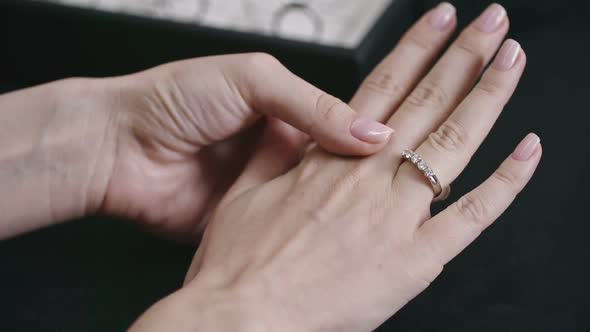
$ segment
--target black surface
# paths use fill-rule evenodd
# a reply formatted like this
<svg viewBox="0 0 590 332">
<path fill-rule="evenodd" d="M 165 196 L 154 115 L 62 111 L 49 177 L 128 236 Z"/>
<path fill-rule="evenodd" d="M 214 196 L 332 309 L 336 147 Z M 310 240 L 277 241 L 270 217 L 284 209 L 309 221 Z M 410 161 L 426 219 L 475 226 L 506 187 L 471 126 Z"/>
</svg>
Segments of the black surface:
<svg viewBox="0 0 590 332">
<path fill-rule="evenodd" d="M 529 130 L 539 133 L 544 144 L 544 158 L 533 181 L 504 216 L 475 243 L 448 266 L 442 276 L 427 290 L 382 327 L 379 331 L 590 331 L 590 310 L 587 302 L 590 276 L 590 223 L 586 214 L 590 173 L 589 165 L 588 78 L 590 73 L 587 5 L 583 2 L 520 1 L 505 1 L 511 10 L 512 28 L 510 35 L 521 42 L 528 55 L 529 64 L 519 88 L 493 131 L 464 174 L 454 185 L 454 197 L 470 189 L 486 177 Z M 0 277 L 1 311 L 0 331 L 100 331 L 125 329 L 148 305 L 179 286 L 193 249 L 182 248 L 146 235 L 119 221 L 94 219 L 80 221 L 0 243 Z M 128 71 L 136 67 L 117 66 L 117 58 L 93 59 L 92 54 L 80 51 L 68 55 L 73 59 L 86 58 L 75 70 L 77 74 Z M 460 12 L 460 20 L 463 25 L 486 3 L 481 1 L 462 0 L 456 2 Z M 43 60 L 44 54 L 29 54 L 27 47 L 22 60 L 13 58 L 19 65 L 38 57 L 42 63 L 63 61 L 56 57 Z M 45 31 L 38 31 L 28 43 L 52 44 Z M 2 47 L 14 48 L 19 37 L 17 30 Z M 13 63 L 1 61 L 0 72 L 15 72 Z M 51 68 L 51 74 L 36 78 L 42 80 L 59 74 L 59 69 Z M 22 81 L 26 84 L 36 77 L 28 72 Z M 325 89 L 336 83 L 326 79 L 322 81 Z M 20 86 L 14 78 L 8 87 Z M 340 88 L 344 97 L 348 88 Z M 137 66 L 149 65 L 150 59 Z"/>
</svg>

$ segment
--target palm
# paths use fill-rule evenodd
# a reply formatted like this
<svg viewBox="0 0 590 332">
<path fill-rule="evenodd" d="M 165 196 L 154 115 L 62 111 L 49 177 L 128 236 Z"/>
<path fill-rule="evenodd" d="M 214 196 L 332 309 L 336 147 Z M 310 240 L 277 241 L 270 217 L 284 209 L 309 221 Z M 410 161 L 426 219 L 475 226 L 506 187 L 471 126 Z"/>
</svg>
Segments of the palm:
<svg viewBox="0 0 590 332">
<path fill-rule="evenodd" d="M 434 25 L 425 18 L 419 21 L 394 50 L 368 78 L 351 102 L 355 109 L 362 110 L 396 129 L 395 137 L 382 152 L 365 159 L 340 158 L 316 150 L 308 154 L 300 165 L 282 176 L 259 182 L 255 189 L 241 184 L 255 168 L 250 164 L 222 202 L 204 237 L 185 281 L 213 280 L 238 290 L 240 284 L 255 294 L 264 294 L 264 302 L 280 308 L 279 313 L 287 313 L 288 324 L 280 321 L 277 326 L 303 323 L 301 330 L 373 330 L 420 292 L 441 272 L 442 266 L 459 253 L 502 213 L 530 179 L 541 157 L 542 151 L 537 137 L 531 133 L 488 180 L 433 217 L 429 213 L 430 204 L 436 194 L 416 160 L 403 163 L 402 150 L 413 149 L 433 169 L 444 184 L 450 184 L 459 176 L 492 127 L 517 85 L 525 66 L 525 54 L 514 40 L 505 42 L 493 62 L 480 78 L 480 73 L 499 46 L 508 27 L 504 9 L 492 4 L 487 15 L 466 29 L 426 76 L 424 59 L 432 59 L 451 34 L 455 21 L 448 4 L 442 4 L 431 15 L 446 9 L 447 23 Z M 204 277 L 192 279 L 198 274 Z"/>
</svg>

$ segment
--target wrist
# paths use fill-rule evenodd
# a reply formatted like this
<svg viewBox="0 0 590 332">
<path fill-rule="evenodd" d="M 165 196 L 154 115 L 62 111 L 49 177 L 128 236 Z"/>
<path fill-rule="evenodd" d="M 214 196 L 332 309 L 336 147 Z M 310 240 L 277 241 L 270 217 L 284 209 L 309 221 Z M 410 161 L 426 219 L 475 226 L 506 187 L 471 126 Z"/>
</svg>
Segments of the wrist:
<svg viewBox="0 0 590 332">
<path fill-rule="evenodd" d="M 15 235 L 67 219 L 77 218 L 96 211 L 101 201 L 101 189 L 106 186 L 114 149 L 113 121 L 104 102 L 105 95 L 102 80 L 78 79 L 69 79 L 6 94 L 0 97 L 0 200 L 0 238 Z"/>
<path fill-rule="evenodd" d="M 48 159 L 52 165 L 56 165 L 58 170 L 57 174 L 52 174 L 54 186 L 50 193 L 52 201 L 60 201 L 60 197 L 68 197 L 72 205 L 60 206 L 54 214 L 56 221 L 80 217 L 98 212 L 103 201 L 115 160 L 118 131 L 117 118 L 113 105 L 116 99 L 115 94 L 109 90 L 110 79 L 73 78 L 56 82 L 50 87 L 53 98 L 53 110 L 44 134 L 39 143 L 41 149 L 48 152 Z"/>
<path fill-rule="evenodd" d="M 269 308 L 259 296 L 235 285 L 226 287 L 218 288 L 207 287 L 198 280 L 194 280 L 193 283 L 183 289 L 188 300 L 193 308 L 199 312 L 197 321 L 202 331 L 228 332 L 232 331 L 239 332 L 260 332 L 283 331 L 287 332 L 293 330 L 286 324 L 281 324 L 273 312 L 275 308 Z"/>
<path fill-rule="evenodd" d="M 175 331 L 240 332 L 303 331 L 293 328 L 287 324 L 282 324 L 277 320 L 272 308 L 265 306 L 263 301 L 256 300 L 240 290 L 232 288 L 215 289 L 206 287 L 202 284 L 194 282 L 154 305 L 137 321 L 131 329 L 132 332 L 168 331 L 170 326 L 174 326 Z"/>
</svg>

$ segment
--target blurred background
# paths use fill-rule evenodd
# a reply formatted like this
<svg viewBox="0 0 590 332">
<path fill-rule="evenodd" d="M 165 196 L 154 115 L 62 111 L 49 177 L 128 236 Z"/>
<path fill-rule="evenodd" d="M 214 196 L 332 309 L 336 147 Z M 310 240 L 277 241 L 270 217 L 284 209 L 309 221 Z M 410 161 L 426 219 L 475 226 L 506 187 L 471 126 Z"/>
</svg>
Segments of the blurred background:
<svg viewBox="0 0 590 332">
<path fill-rule="evenodd" d="M 587 1 L 509 0 L 500 2 L 508 9 L 511 22 L 510 36 L 520 41 L 528 56 L 528 67 L 520 85 L 492 133 L 453 188 L 452 201 L 487 177 L 527 132 L 536 131 L 542 138 L 545 156 L 535 177 L 514 205 L 481 238 L 446 267 L 444 274 L 423 293 L 381 327 L 378 331 L 590 331 L 590 308 L 586 302 L 590 291 L 590 225 L 587 210 L 590 182 L 589 152 L 590 132 L 588 97 L 590 67 L 588 56 L 590 49 Z M 393 47 L 403 31 L 437 1 L 425 0 L 114 0 L 0 0 L 0 93 L 70 76 L 108 76 L 129 73 L 174 60 L 214 54 L 257 51 L 271 52 L 298 75 L 343 99 L 348 99 L 372 67 Z M 97 217 L 76 221 L 0 243 L 0 331 L 123 331 L 151 304 L 179 287 L 195 249 L 154 238 L 125 221 Z M 458 10 L 459 24 L 462 28 L 490 3 L 482 0 L 452 0 Z"/>
<path fill-rule="evenodd" d="M 274 35 L 306 41 L 316 41 L 326 45 L 334 45 L 346 47 L 356 47 L 391 0 L 348 1 L 332 0 L 315 1 L 261 0 L 219 1 L 211 0 L 43 0 L 47 2 L 54 2 L 86 8 L 161 18 L 179 22 L 183 22 L 269 35 Z"/>
</svg>

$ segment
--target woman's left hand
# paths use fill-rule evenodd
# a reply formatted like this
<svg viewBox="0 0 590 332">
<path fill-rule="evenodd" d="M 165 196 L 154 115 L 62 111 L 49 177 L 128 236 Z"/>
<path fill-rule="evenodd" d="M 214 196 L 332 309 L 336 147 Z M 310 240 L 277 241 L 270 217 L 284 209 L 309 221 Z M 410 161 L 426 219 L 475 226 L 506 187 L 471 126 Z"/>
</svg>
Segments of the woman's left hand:
<svg viewBox="0 0 590 332">
<path fill-rule="evenodd" d="M 286 174 L 255 184 L 243 180 L 256 170 L 255 164 L 250 164 L 220 204 L 208 225 L 183 289 L 155 305 L 136 323 L 134 331 L 166 331 L 171 325 L 178 331 L 372 331 L 427 287 L 441 272 L 445 264 L 458 254 L 503 213 L 532 176 L 542 154 L 539 138 L 532 134 L 525 139 L 488 180 L 435 216 L 429 214 L 434 192 L 422 169 L 402 159 L 402 150 L 415 150 L 446 187 L 459 176 L 488 133 L 515 89 L 525 67 L 526 58 L 518 43 L 510 39 L 503 44 L 494 61 L 479 80 L 480 72 L 499 47 L 508 28 L 506 13 L 500 5 L 493 5 L 463 32 L 426 76 L 420 76 L 450 35 L 455 21 L 450 4 L 441 4 L 418 22 L 367 80 L 351 103 L 377 119 L 388 119 L 387 124 L 396 130 L 396 135 L 382 152 L 366 158 L 343 158 L 315 149 L 305 155 L 301 163 Z"/>
</svg>

